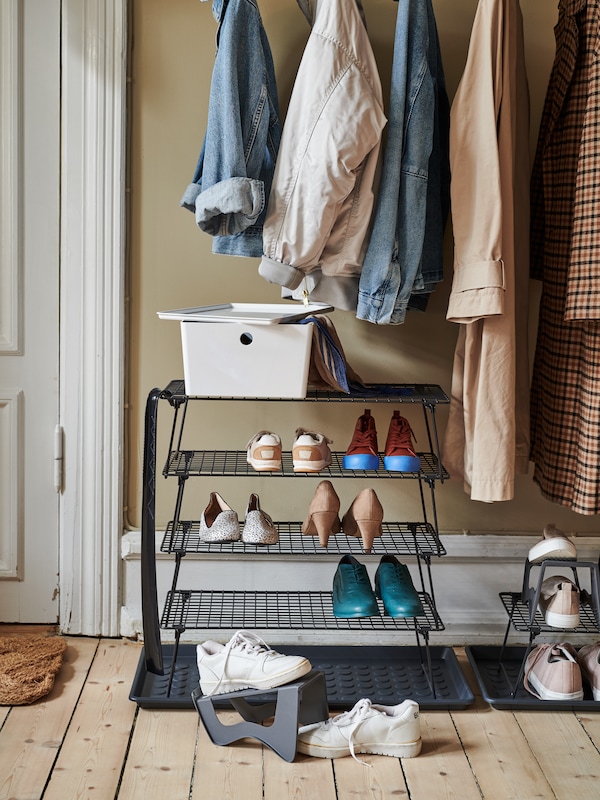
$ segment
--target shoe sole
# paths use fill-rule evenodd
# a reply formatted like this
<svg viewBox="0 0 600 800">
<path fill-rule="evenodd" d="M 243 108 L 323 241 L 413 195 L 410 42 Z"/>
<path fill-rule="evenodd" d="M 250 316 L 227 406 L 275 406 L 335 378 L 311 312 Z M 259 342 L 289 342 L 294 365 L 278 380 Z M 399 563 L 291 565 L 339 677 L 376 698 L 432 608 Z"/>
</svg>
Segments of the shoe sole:
<svg viewBox="0 0 600 800">
<path fill-rule="evenodd" d="M 371 454 L 355 454 L 353 455 L 345 455 L 343 458 L 343 468 L 353 470 L 377 470 L 379 467 L 379 457 Z"/>
<path fill-rule="evenodd" d="M 596 701 L 600 700 L 600 687 L 595 686 L 592 681 L 590 674 L 582 666 L 581 670 L 584 678 L 590 686 L 592 692 L 593 700 Z"/>
<path fill-rule="evenodd" d="M 329 461 L 323 461 L 319 462 L 311 461 L 293 461 L 293 470 L 296 472 L 319 472 L 330 465 L 332 463 Z"/>
<path fill-rule="evenodd" d="M 530 563 L 538 563 L 547 559 L 567 559 L 571 560 L 576 558 L 576 547 L 567 543 L 563 545 L 556 541 L 542 541 L 532 547 L 529 553 L 528 559 Z"/>
<path fill-rule="evenodd" d="M 578 700 L 582 700 L 584 695 L 583 690 L 570 693 L 553 691 L 546 688 L 532 672 L 527 679 L 542 700 L 567 700 L 571 701 Z"/>
<path fill-rule="evenodd" d="M 548 625 L 552 627 L 568 629 L 573 629 L 578 627 L 580 622 L 580 617 L 578 613 L 576 614 L 565 615 L 554 612 L 546 612 L 545 616 L 545 620 Z"/>
<path fill-rule="evenodd" d="M 260 539 L 254 539 L 251 537 L 246 537 L 242 534 L 241 540 L 242 539 L 243 544 L 262 546 L 277 544 L 279 540 L 279 535 L 265 536 Z"/>
<path fill-rule="evenodd" d="M 216 535 L 212 536 L 208 533 L 201 531 L 199 535 L 200 541 L 207 543 L 223 543 L 239 541 L 241 538 L 240 534 L 234 535 L 234 534 L 223 536 Z"/>
<path fill-rule="evenodd" d="M 418 472 L 421 468 L 420 457 L 404 456 L 384 456 L 384 468 L 389 471 L 406 472 Z"/>
<path fill-rule="evenodd" d="M 254 461 L 248 460 L 248 464 L 256 471 L 279 471 L 281 468 L 281 461 Z"/>
<path fill-rule="evenodd" d="M 415 757 L 421 752 L 422 746 L 422 739 L 411 742 L 394 744 L 382 743 L 374 743 L 366 745 L 355 746 L 355 754 L 366 754 L 390 756 L 398 758 L 408 758 Z M 350 755 L 350 751 L 348 747 L 342 747 L 336 748 L 306 743 L 299 739 L 297 745 L 297 751 L 303 754 L 310 756 L 324 758 L 333 758 L 342 757 Z"/>
<path fill-rule="evenodd" d="M 293 682 L 311 671 L 312 667 L 310 663 L 306 660 L 294 668 L 281 673 L 251 682 L 240 679 L 233 680 L 229 679 L 223 680 L 219 683 L 216 681 L 204 681 L 200 680 L 200 685 L 202 692 L 205 696 L 212 696 L 249 689 L 257 689 L 264 690 L 276 688 L 282 685 Z M 218 692 L 211 691 L 218 686 Z"/>
</svg>

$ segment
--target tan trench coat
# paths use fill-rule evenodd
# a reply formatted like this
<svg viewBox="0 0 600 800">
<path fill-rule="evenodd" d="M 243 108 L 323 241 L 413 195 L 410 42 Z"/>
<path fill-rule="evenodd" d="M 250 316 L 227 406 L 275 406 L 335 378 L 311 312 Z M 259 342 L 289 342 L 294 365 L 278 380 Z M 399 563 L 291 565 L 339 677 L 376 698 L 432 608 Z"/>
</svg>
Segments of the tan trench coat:
<svg viewBox="0 0 600 800">
<path fill-rule="evenodd" d="M 473 25 L 466 66 L 452 105 L 450 131 L 451 196 L 454 243 L 454 275 L 446 318 L 460 325 L 454 360 L 449 417 L 443 441 L 442 458 L 452 477 L 462 477 L 465 490 L 473 500 L 489 502 L 512 499 L 515 473 L 527 473 L 529 453 L 528 399 L 529 393 L 527 331 L 529 252 L 529 97 L 524 59 L 523 24 L 518 0 L 480 0 Z"/>
</svg>

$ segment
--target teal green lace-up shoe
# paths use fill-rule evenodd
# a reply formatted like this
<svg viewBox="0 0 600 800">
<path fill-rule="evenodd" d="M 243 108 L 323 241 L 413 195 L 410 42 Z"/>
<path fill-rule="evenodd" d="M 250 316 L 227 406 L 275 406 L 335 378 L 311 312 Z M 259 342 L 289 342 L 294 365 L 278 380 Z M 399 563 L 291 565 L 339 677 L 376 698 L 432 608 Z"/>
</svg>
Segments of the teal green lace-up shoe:
<svg viewBox="0 0 600 800">
<path fill-rule="evenodd" d="M 385 611 L 389 616 L 402 618 L 419 616 L 424 614 L 424 610 L 417 592 L 414 586 L 407 566 L 399 562 L 394 555 L 383 555 L 375 575 L 375 593 L 383 602 Z"/>
<path fill-rule="evenodd" d="M 339 562 L 333 581 L 333 613 L 336 618 L 355 618 L 379 615 L 379 607 L 365 566 L 351 555 L 344 555 Z"/>
</svg>

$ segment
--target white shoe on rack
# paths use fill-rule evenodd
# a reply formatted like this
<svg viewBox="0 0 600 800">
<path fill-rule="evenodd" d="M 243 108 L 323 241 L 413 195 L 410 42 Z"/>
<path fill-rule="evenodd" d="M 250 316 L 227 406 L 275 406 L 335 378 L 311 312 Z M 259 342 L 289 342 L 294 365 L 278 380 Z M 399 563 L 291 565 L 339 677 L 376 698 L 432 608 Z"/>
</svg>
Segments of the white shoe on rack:
<svg viewBox="0 0 600 800">
<path fill-rule="evenodd" d="M 249 631 L 239 630 L 225 645 L 209 640 L 197 646 L 197 659 L 200 687 L 205 696 L 227 693 L 248 688 L 263 689 L 270 689 L 295 681 L 312 670 L 310 662 L 304 656 L 285 655 L 272 650 L 261 638 Z"/>
<path fill-rule="evenodd" d="M 251 465 L 254 470 L 259 471 L 277 471 L 281 469 L 282 451 L 282 447 L 281 440 L 278 434 L 268 431 L 258 431 L 247 444 L 247 463 Z"/>
<path fill-rule="evenodd" d="M 350 710 L 328 720 L 300 727 L 298 734 L 297 746 L 298 752 L 311 756 L 330 758 L 352 755 L 357 761 L 356 754 L 375 754 L 409 758 L 417 756 L 421 750 L 420 716 L 418 703 L 408 698 L 396 706 L 373 705 L 369 699 L 363 698 Z"/>
<path fill-rule="evenodd" d="M 296 437 L 294 442 L 292 451 L 293 459 L 293 468 L 295 472 L 319 472 L 332 463 L 332 458 L 329 446 L 331 440 L 321 433 L 307 430 L 299 427 L 295 432 Z"/>
</svg>

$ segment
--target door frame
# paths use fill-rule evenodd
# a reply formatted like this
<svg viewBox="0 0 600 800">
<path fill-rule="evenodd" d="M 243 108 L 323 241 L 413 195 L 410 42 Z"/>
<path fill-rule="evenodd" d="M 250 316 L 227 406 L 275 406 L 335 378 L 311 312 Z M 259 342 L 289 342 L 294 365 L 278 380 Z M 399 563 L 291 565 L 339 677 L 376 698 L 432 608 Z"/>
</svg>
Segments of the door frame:
<svg viewBox="0 0 600 800">
<path fill-rule="evenodd" d="M 126 176 L 127 0 L 62 0 L 61 176 L 60 417 L 63 433 L 63 483 L 59 506 L 59 540 L 60 630 L 64 634 L 119 636 L 121 569 L 120 544 L 123 527 L 123 442 L 124 420 Z"/>
</svg>

